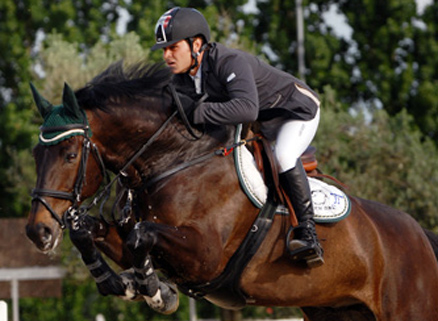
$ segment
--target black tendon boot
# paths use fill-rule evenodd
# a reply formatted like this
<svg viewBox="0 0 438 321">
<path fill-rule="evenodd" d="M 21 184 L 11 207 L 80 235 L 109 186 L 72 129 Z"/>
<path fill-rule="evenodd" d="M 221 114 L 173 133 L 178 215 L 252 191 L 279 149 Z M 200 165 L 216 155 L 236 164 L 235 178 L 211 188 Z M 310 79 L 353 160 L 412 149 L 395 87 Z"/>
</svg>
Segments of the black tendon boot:
<svg viewBox="0 0 438 321">
<path fill-rule="evenodd" d="M 323 251 L 317 237 L 315 227 L 313 205 L 311 199 L 311 193 L 306 173 L 299 158 L 295 167 L 283 173 L 280 173 L 280 182 L 285 192 L 289 197 L 299 222 L 298 226 L 289 230 L 286 240 L 286 245 L 294 261 L 305 261 L 309 267 L 316 267 L 324 264 Z M 293 230 L 294 237 L 291 241 L 290 235 Z"/>
</svg>

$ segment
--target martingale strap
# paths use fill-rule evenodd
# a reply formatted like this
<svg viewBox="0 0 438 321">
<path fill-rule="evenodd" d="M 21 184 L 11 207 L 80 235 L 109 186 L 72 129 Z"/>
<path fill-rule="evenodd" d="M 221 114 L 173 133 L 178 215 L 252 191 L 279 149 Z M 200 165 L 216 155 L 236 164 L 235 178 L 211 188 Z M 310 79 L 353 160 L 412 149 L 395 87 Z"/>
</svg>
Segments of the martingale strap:
<svg viewBox="0 0 438 321">
<path fill-rule="evenodd" d="M 239 287 L 239 281 L 242 273 L 245 268 L 259 248 L 265 238 L 271 227 L 276 210 L 277 204 L 274 200 L 272 193 L 269 193 L 268 199 L 255 220 L 250 231 L 247 234 L 245 238 L 237 250 L 231 258 L 221 275 L 215 279 L 204 284 L 185 284 L 177 286 L 183 293 L 189 296 L 196 298 L 208 297 L 210 301 L 238 309 L 243 308 L 246 304 L 246 300 L 245 295 Z"/>
</svg>

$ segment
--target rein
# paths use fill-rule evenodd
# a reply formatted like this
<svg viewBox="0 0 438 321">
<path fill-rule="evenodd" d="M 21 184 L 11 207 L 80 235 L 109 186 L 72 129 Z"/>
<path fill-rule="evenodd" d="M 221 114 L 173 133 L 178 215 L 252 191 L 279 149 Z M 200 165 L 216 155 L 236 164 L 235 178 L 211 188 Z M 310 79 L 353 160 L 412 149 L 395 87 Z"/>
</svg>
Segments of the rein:
<svg viewBox="0 0 438 321">
<path fill-rule="evenodd" d="M 106 185 L 101 193 L 94 199 L 92 203 L 94 204 L 98 203 L 101 199 L 103 195 L 108 194 L 113 184 L 122 176 L 127 177 L 126 171 L 146 150 L 157 138 L 164 130 L 175 116 L 179 113 L 187 130 L 196 140 L 201 138 L 202 136 L 198 136 L 193 130 L 189 122 L 185 113 L 178 95 L 174 85 L 171 83 L 167 85 L 169 88 L 177 107 L 177 110 L 171 114 L 168 118 L 148 140 L 132 157 L 123 167 L 113 179 Z M 165 175 L 161 174 L 159 179 L 155 178 L 154 183 L 166 177 L 172 175 L 170 174 Z M 177 170 L 172 173 L 175 173 L 179 170 Z"/>
</svg>

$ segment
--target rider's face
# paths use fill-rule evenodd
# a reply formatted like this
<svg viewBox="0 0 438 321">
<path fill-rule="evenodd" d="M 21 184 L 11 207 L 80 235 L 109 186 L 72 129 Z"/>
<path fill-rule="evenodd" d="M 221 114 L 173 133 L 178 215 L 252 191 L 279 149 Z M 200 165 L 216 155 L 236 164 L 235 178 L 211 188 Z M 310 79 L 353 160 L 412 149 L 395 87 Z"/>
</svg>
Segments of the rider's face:
<svg viewBox="0 0 438 321">
<path fill-rule="evenodd" d="M 171 69 L 172 73 L 177 74 L 183 73 L 187 72 L 192 65 L 193 61 L 191 55 L 191 51 L 188 42 L 184 40 L 178 42 L 163 49 L 163 57 L 167 66 Z"/>
</svg>

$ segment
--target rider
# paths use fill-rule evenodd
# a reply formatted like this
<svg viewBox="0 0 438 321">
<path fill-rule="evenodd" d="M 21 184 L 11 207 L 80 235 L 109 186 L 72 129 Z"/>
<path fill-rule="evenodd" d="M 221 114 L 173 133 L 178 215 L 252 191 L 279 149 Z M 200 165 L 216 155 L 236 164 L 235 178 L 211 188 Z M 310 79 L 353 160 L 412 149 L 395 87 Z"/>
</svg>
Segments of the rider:
<svg viewBox="0 0 438 321">
<path fill-rule="evenodd" d="M 254 56 L 239 50 L 230 49 L 218 43 L 210 42 L 210 31 L 208 23 L 202 14 L 195 9 L 176 7 L 162 14 L 155 27 L 156 43 L 151 50 L 163 49 L 163 59 L 174 75 L 174 84 L 184 87 L 184 91 L 193 97 L 208 93 L 208 101 L 195 103 L 192 99 L 182 99 L 184 109 L 189 115 L 194 124 L 232 125 L 240 123 L 260 122 L 262 132 L 267 139 L 275 143 L 275 153 L 280 169 L 279 175 L 281 184 L 291 201 L 300 224 L 294 229 L 294 238 L 285 242 L 293 260 L 311 262 L 313 267 L 324 263 L 323 252 L 316 235 L 313 208 L 308 180 L 300 158 L 313 139 L 319 123 L 319 97 L 306 84 L 293 76 L 268 65 Z"/>
</svg>

